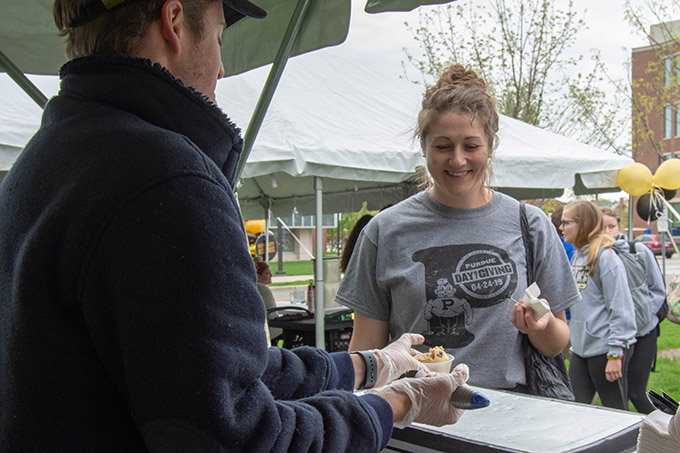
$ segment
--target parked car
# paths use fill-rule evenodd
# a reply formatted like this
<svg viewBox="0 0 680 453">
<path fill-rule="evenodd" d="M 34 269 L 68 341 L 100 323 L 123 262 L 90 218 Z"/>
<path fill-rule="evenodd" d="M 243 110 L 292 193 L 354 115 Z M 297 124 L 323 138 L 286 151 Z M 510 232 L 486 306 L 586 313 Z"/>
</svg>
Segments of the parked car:
<svg viewBox="0 0 680 453">
<path fill-rule="evenodd" d="M 662 255 L 662 246 L 660 236 L 655 235 L 651 234 L 644 234 L 634 239 L 634 242 L 640 242 L 649 248 L 656 255 Z M 671 243 L 670 238 L 666 235 L 665 246 L 665 254 L 668 259 L 673 255 L 674 251 L 673 245 Z"/>
</svg>

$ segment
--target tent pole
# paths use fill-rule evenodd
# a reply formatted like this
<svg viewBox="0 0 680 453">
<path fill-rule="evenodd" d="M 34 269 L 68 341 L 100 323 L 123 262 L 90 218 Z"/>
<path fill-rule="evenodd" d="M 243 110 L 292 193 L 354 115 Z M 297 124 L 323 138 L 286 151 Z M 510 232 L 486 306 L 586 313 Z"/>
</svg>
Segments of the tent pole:
<svg viewBox="0 0 680 453">
<path fill-rule="evenodd" d="M 268 265 L 269 263 L 269 239 L 270 215 L 270 208 L 269 203 L 267 207 L 265 210 L 265 260 Z"/>
<path fill-rule="evenodd" d="M 0 68 L 5 70 L 7 73 L 21 89 L 25 92 L 43 109 L 45 108 L 47 102 L 47 98 L 23 73 L 1 50 L 0 52 Z"/>
<path fill-rule="evenodd" d="M 316 247 L 315 272 L 316 276 L 315 287 L 315 299 L 316 305 L 315 309 L 316 347 L 321 349 L 325 349 L 325 324 L 324 293 L 323 264 L 323 254 L 322 217 L 323 213 L 322 204 L 323 179 L 319 177 L 315 177 L 316 209 Z"/>
<path fill-rule="evenodd" d="M 634 209 L 633 200 L 634 199 L 632 195 L 629 195 L 628 206 L 628 241 L 632 241 L 634 240 L 633 233 L 633 223 L 634 219 L 633 210 Z"/>
<path fill-rule="evenodd" d="M 238 164 L 234 180 L 234 188 L 238 182 L 264 118 L 282 74 L 288 59 L 290 56 L 297 37 L 304 21 L 305 16 L 311 3 L 311 0 L 298 0 L 297 5 L 271 68 L 266 82 L 247 127 L 244 138 L 244 146 Z"/>
</svg>

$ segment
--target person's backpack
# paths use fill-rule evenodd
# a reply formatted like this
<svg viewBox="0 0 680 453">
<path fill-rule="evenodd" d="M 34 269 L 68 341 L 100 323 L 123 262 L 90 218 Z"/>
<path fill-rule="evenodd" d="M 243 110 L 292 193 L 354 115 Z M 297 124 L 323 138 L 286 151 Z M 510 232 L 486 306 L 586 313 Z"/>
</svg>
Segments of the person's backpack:
<svg viewBox="0 0 680 453">
<path fill-rule="evenodd" d="M 650 294 L 647 282 L 647 275 L 646 268 L 643 257 L 636 252 L 634 243 L 628 241 L 629 251 L 619 251 L 616 247 L 612 247 L 623 263 L 626 271 L 628 284 L 634 304 L 635 309 L 636 327 L 639 336 L 648 325 L 656 314 L 652 312 L 650 305 Z"/>
</svg>

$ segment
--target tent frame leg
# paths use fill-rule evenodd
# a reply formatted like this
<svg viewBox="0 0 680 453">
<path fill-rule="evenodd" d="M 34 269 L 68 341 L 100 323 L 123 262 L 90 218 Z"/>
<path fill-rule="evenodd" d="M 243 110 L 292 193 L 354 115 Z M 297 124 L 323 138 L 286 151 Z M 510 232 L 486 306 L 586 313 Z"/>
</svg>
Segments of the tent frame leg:
<svg viewBox="0 0 680 453">
<path fill-rule="evenodd" d="M 24 74 L 1 50 L 0 52 L 0 68 L 4 69 L 6 72 L 22 90 L 28 94 L 43 110 L 47 103 L 48 99 Z"/>
</svg>

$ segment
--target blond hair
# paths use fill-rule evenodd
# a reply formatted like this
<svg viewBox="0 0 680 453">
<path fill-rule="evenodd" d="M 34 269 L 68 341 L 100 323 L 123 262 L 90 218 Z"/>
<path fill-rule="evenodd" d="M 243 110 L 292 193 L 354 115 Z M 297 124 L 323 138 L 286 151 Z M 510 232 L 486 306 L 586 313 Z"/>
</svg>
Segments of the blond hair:
<svg viewBox="0 0 680 453">
<path fill-rule="evenodd" d="M 135 55 L 145 37 L 151 23 L 161 17 L 161 9 L 166 0 L 141 0 L 133 1 L 129 0 L 101 16 L 88 21 L 79 26 L 71 26 L 72 22 L 78 17 L 81 7 L 90 0 L 56 0 L 53 7 L 53 17 L 60 36 L 66 37 L 66 54 L 69 59 L 92 55 Z M 182 0 L 182 4 L 189 28 L 198 40 L 203 34 L 203 17 L 207 6 L 219 0 Z"/>
<path fill-rule="evenodd" d="M 599 207 L 592 201 L 576 201 L 568 204 L 565 208 L 563 212 L 568 214 L 578 223 L 578 230 L 573 244 L 579 249 L 589 243 L 588 256 L 585 266 L 590 266 L 589 276 L 595 274 L 595 266 L 600 250 L 604 248 L 611 248 L 615 240 L 612 236 L 605 234 L 604 230 L 603 215 Z"/>
<path fill-rule="evenodd" d="M 417 117 L 416 137 L 420 140 L 421 148 L 425 151 L 425 144 L 428 133 L 433 123 L 444 114 L 451 113 L 468 115 L 482 126 L 487 143 L 490 157 L 498 142 L 497 132 L 499 127 L 499 117 L 497 112 L 494 98 L 490 94 L 487 84 L 475 71 L 458 63 L 454 63 L 445 69 L 439 77 L 436 84 L 427 89 L 422 102 L 422 107 Z M 489 162 L 485 179 L 485 185 L 489 185 L 492 177 L 492 170 Z"/>
</svg>

